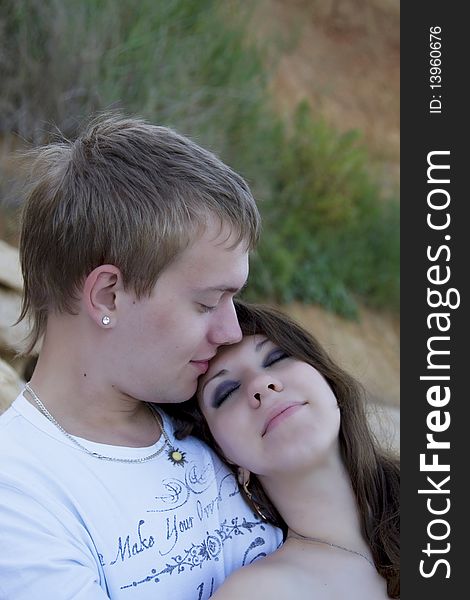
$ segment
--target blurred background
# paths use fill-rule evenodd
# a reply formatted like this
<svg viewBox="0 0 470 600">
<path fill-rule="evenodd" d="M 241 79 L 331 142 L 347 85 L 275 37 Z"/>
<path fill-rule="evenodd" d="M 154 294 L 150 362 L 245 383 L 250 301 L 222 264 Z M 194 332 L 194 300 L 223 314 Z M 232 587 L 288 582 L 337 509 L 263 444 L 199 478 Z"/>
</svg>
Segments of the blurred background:
<svg viewBox="0 0 470 600">
<path fill-rule="evenodd" d="M 14 398 L 25 374 L 25 361 L 14 357 L 24 333 L 24 325 L 12 326 L 18 315 L 22 283 L 18 265 L 19 171 L 15 152 L 50 141 L 58 129 L 72 139 L 81 121 L 96 111 L 115 109 L 172 127 L 212 150 L 248 180 L 263 216 L 262 242 L 252 258 L 247 299 L 272 303 L 282 307 L 316 335 L 336 358 L 367 387 L 371 421 L 383 443 L 398 449 L 399 439 L 399 5 L 398 0 L 138 0 L 0 0 L 0 411 Z"/>
</svg>

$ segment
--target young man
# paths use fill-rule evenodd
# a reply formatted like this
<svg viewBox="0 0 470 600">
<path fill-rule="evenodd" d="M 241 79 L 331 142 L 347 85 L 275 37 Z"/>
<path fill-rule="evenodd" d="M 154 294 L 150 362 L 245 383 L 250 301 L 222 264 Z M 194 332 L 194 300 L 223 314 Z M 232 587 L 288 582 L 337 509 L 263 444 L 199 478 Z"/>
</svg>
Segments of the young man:
<svg viewBox="0 0 470 600">
<path fill-rule="evenodd" d="M 40 357 L 30 383 L 0 420 L 0 597 L 11 600 L 36 598 L 59 599 L 104 599 L 207 598 L 232 570 L 277 548 L 281 533 L 260 522 L 242 501 L 233 477 L 210 450 L 194 439 L 176 441 L 170 419 L 153 408 L 152 403 L 182 402 L 191 396 L 218 347 L 241 339 L 232 299 L 245 284 L 248 273 L 248 254 L 258 237 L 259 216 L 247 183 L 213 155 L 171 130 L 133 119 L 106 117 L 91 124 L 75 141 L 51 145 L 37 151 L 31 186 L 25 202 L 20 249 L 24 281 L 23 318 L 30 317 L 32 325 L 29 350 L 41 341 Z"/>
</svg>

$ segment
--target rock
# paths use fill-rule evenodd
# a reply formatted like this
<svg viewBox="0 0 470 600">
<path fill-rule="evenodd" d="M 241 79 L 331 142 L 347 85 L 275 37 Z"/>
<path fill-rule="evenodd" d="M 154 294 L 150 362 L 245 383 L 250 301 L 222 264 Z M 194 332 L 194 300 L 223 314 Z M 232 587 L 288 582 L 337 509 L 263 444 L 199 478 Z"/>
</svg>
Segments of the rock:
<svg viewBox="0 0 470 600">
<path fill-rule="evenodd" d="M 2 240 L 0 240 L 0 283 L 9 288 L 21 292 L 23 288 L 23 282 L 20 265 L 18 249 L 8 244 Z"/>
<path fill-rule="evenodd" d="M 354 321 L 346 319 L 319 306 L 294 303 L 282 308 L 316 337 L 337 363 L 360 382 L 366 388 L 368 400 L 383 405 L 399 407 L 400 401 L 400 333 L 398 316 L 360 306 L 358 320 Z"/>
<path fill-rule="evenodd" d="M 13 368 L 9 366 L 6 362 L 0 359 L 0 413 L 7 409 L 11 403 L 17 396 L 21 390 L 24 384 L 23 380 L 19 376 Z"/>
<path fill-rule="evenodd" d="M 374 434 L 382 447 L 399 456 L 400 452 L 400 411 L 397 407 L 374 404 L 368 404 L 366 408 L 370 426 Z"/>
<path fill-rule="evenodd" d="M 21 350 L 23 341 L 28 333 L 28 327 L 27 323 L 23 321 L 15 326 L 14 324 L 20 314 L 21 306 L 21 297 L 16 292 L 10 291 L 0 288 L 0 347 L 10 351 L 17 352 Z"/>
</svg>

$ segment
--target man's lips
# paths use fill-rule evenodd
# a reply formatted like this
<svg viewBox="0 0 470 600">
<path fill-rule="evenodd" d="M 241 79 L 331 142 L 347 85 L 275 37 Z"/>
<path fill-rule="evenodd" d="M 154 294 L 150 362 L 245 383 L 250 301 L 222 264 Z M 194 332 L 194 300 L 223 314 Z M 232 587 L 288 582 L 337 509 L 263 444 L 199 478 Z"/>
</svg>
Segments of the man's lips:
<svg viewBox="0 0 470 600">
<path fill-rule="evenodd" d="M 298 402 L 294 403 L 290 403 L 286 404 L 278 405 L 273 409 L 266 419 L 262 435 L 263 436 L 267 433 L 283 420 L 288 417 L 299 409 L 307 403 L 305 402 Z"/>
<path fill-rule="evenodd" d="M 189 362 L 194 365 L 201 373 L 201 374 L 205 374 L 207 371 L 209 367 L 209 363 L 212 357 L 211 357 L 207 359 L 197 360 L 193 360 Z"/>
</svg>

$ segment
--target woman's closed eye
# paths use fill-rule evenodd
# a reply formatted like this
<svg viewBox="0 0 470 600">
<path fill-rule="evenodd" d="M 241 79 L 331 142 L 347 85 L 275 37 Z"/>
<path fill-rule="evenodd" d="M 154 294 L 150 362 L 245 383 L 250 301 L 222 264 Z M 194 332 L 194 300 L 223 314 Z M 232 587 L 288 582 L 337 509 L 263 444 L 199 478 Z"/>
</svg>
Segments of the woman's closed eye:
<svg viewBox="0 0 470 600">
<path fill-rule="evenodd" d="M 263 368 L 269 367 L 281 360 L 286 359 L 284 358 L 289 358 L 289 355 L 283 350 L 279 348 L 276 348 L 269 352 L 263 362 Z"/>
<path fill-rule="evenodd" d="M 214 391 L 212 403 L 213 407 L 217 408 L 222 405 L 225 400 L 240 387 L 240 383 L 235 381 L 226 380 L 222 382 L 218 385 Z"/>
</svg>

